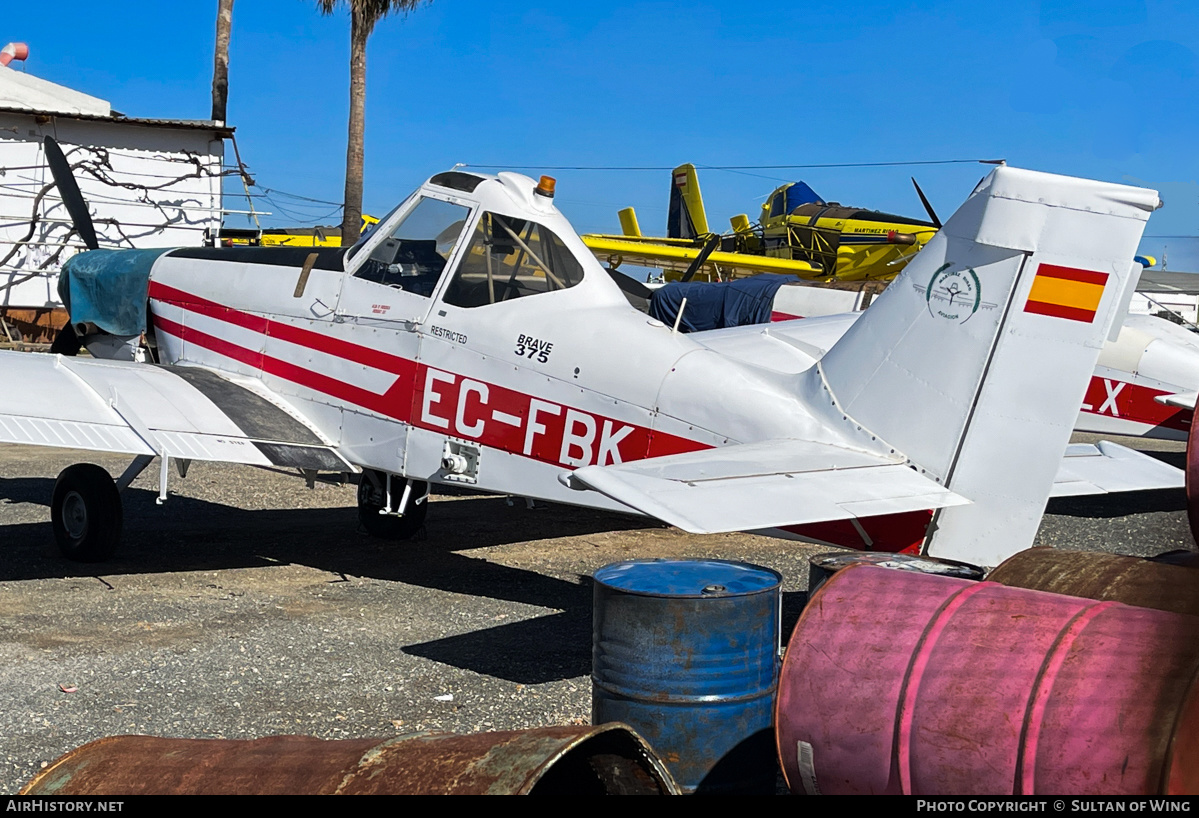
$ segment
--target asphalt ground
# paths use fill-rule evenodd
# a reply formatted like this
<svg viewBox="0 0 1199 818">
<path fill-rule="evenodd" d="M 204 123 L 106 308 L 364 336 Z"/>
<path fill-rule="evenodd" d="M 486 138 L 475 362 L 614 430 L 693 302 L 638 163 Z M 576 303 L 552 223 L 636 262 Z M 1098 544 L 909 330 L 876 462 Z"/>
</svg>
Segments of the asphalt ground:
<svg viewBox="0 0 1199 818">
<path fill-rule="evenodd" d="M 0 792 L 15 793 L 39 768 L 79 745 L 104 736 L 131 733 L 194 738 L 250 738 L 275 734 L 306 734 L 324 738 L 389 737 L 417 729 L 471 732 L 590 722 L 591 574 L 602 565 L 631 558 L 677 557 L 743 560 L 773 568 L 784 576 L 784 635 L 788 634 L 806 599 L 807 558 L 830 549 L 744 534 L 695 536 L 638 518 L 561 506 L 527 509 L 523 500 L 481 495 L 434 495 L 423 538 L 389 544 L 369 537 L 357 527 L 354 485 L 308 488 L 298 478 L 246 467 L 193 463 L 186 480 L 172 475 L 170 500 L 158 507 L 155 465 L 124 494 L 125 538 L 117 557 L 99 566 L 66 562 L 54 547 L 48 504 L 57 472 L 76 461 L 97 462 L 119 475 L 127 458 L 29 447 L 0 446 Z M 1051 501 L 1037 544 L 1147 556 L 1178 548 L 1193 548 L 1182 490 Z M 1135 444 L 1181 466 L 1183 444 L 1145 441 Z"/>
</svg>

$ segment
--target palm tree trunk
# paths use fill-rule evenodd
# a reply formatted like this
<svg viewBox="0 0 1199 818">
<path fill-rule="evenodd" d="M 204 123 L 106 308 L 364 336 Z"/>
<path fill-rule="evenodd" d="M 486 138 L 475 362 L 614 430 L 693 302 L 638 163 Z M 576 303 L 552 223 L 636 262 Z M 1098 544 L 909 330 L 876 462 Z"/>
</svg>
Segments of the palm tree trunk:
<svg viewBox="0 0 1199 818">
<path fill-rule="evenodd" d="M 356 11 L 352 11 L 350 85 L 350 104 L 343 217 L 341 230 L 342 246 L 348 247 L 356 241 L 360 232 L 363 190 L 364 156 L 365 86 L 366 78 L 366 44 L 372 25 Z"/>
<path fill-rule="evenodd" d="M 231 31 L 231 22 L 234 0 L 218 0 L 218 10 L 212 91 L 212 112 L 211 119 L 222 123 L 226 121 L 227 115 L 229 44 Z"/>
</svg>

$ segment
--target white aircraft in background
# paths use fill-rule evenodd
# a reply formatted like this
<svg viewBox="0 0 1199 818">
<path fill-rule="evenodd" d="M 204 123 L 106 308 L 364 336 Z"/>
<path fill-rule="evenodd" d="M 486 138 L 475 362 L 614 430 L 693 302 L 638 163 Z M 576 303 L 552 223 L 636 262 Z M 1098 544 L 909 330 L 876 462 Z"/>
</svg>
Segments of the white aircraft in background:
<svg viewBox="0 0 1199 818">
<path fill-rule="evenodd" d="M 453 171 L 435 175 L 352 248 L 190 248 L 161 252 L 118 250 L 80 253 L 63 272 L 73 321 L 93 355 L 127 358 L 141 330 L 128 324 L 147 311 L 157 364 L 0 352 L 0 370 L 13 385 L 0 399 L 0 441 L 130 453 L 135 460 L 116 483 L 96 465 L 69 466 L 56 481 L 51 518 L 63 553 L 82 560 L 104 559 L 117 545 L 121 529 L 119 491 L 158 456 L 161 500 L 167 497 L 168 461 L 215 460 L 320 472 L 360 472 L 359 517 L 372 534 L 408 537 L 424 522 L 428 483 L 465 484 L 482 490 L 646 515 L 697 533 L 754 530 L 859 547 L 904 549 L 991 566 L 1032 543 L 1049 495 L 1182 486 L 1182 472 L 1114 444 L 1067 449 L 1071 429 L 1105 339 L 1117 331 L 1136 277 L 1131 260 L 1148 216 L 1160 203 L 1154 191 L 1001 167 L 989 175 L 901 276 L 848 329 L 827 318 L 684 335 L 636 310 L 553 205 L 553 179 Z M 47 155 L 78 230 L 88 236 L 87 211 L 56 146 L 48 140 Z"/>
</svg>

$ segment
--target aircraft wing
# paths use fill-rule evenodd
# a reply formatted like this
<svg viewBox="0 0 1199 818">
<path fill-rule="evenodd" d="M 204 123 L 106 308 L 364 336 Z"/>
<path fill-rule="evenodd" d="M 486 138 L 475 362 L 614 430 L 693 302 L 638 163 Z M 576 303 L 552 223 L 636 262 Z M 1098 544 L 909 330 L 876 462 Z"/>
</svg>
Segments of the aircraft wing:
<svg viewBox="0 0 1199 818">
<path fill-rule="evenodd" d="M 9 387 L 0 394 L 0 442 L 51 446 L 89 450 L 331 471 L 356 471 L 323 436 L 298 413 L 260 385 L 242 385 L 204 368 L 94 360 L 18 352 L 0 352 L 0 366 Z"/>
<path fill-rule="evenodd" d="M 1183 472 L 1148 455 L 1108 441 L 1101 441 L 1097 444 L 1070 444 L 1060 465 L 1050 496 L 1055 497 L 1100 494 L 1150 489 L 1183 488 L 1185 480 Z"/>
<path fill-rule="evenodd" d="M 901 457 L 890 459 L 834 445 L 790 439 L 727 446 L 617 465 L 584 467 L 572 472 L 567 481 L 572 487 L 591 489 L 691 533 L 715 533 L 760 529 L 945 507 L 969 502 L 909 467 Z"/>
<path fill-rule="evenodd" d="M 580 237 L 598 259 L 614 267 L 625 264 L 659 268 L 671 272 L 683 273 L 702 250 L 691 242 L 682 243 L 677 240 L 654 240 L 638 237 L 621 237 L 593 234 Z M 796 275 L 802 278 L 818 278 L 824 275 L 819 268 L 807 262 L 741 253 L 715 251 L 709 255 L 705 266 L 712 265 L 734 274 L 778 273 Z"/>
<path fill-rule="evenodd" d="M 1172 406 L 1179 408 L 1194 410 L 1199 399 L 1199 393 L 1193 392 L 1185 392 L 1166 395 L 1155 396 L 1154 400 L 1165 405 Z"/>
</svg>

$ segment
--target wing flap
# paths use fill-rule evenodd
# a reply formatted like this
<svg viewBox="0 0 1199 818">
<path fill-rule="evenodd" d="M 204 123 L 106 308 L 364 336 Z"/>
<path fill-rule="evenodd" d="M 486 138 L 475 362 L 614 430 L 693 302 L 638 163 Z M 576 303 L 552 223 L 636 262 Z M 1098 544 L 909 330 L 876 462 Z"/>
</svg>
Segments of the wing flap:
<svg viewBox="0 0 1199 818">
<path fill-rule="evenodd" d="M 4 414 L 0 416 L 0 437 L 4 442 L 99 451 L 119 451 L 134 454 L 154 454 L 153 450 L 130 428 L 101 422 L 76 421 Z"/>
<path fill-rule="evenodd" d="M 789 439 L 736 445 L 612 466 L 592 466 L 579 469 L 570 475 L 570 485 L 594 490 L 691 533 L 717 533 L 768 528 L 944 507 L 969 502 L 916 472 L 899 458 L 893 460 L 833 445 Z"/>
<path fill-rule="evenodd" d="M 1097 444 L 1070 444 L 1060 465 L 1050 497 L 1090 495 L 1152 489 L 1183 488 L 1186 478 L 1182 471 L 1148 455 L 1108 441 L 1101 441 Z"/>
<path fill-rule="evenodd" d="M 252 390 L 208 370 L 0 351 L 0 370 L 15 387 L 0 393 L 0 442 L 146 455 L 323 470 L 355 470 L 326 438 L 293 409 L 261 388 Z"/>
</svg>

